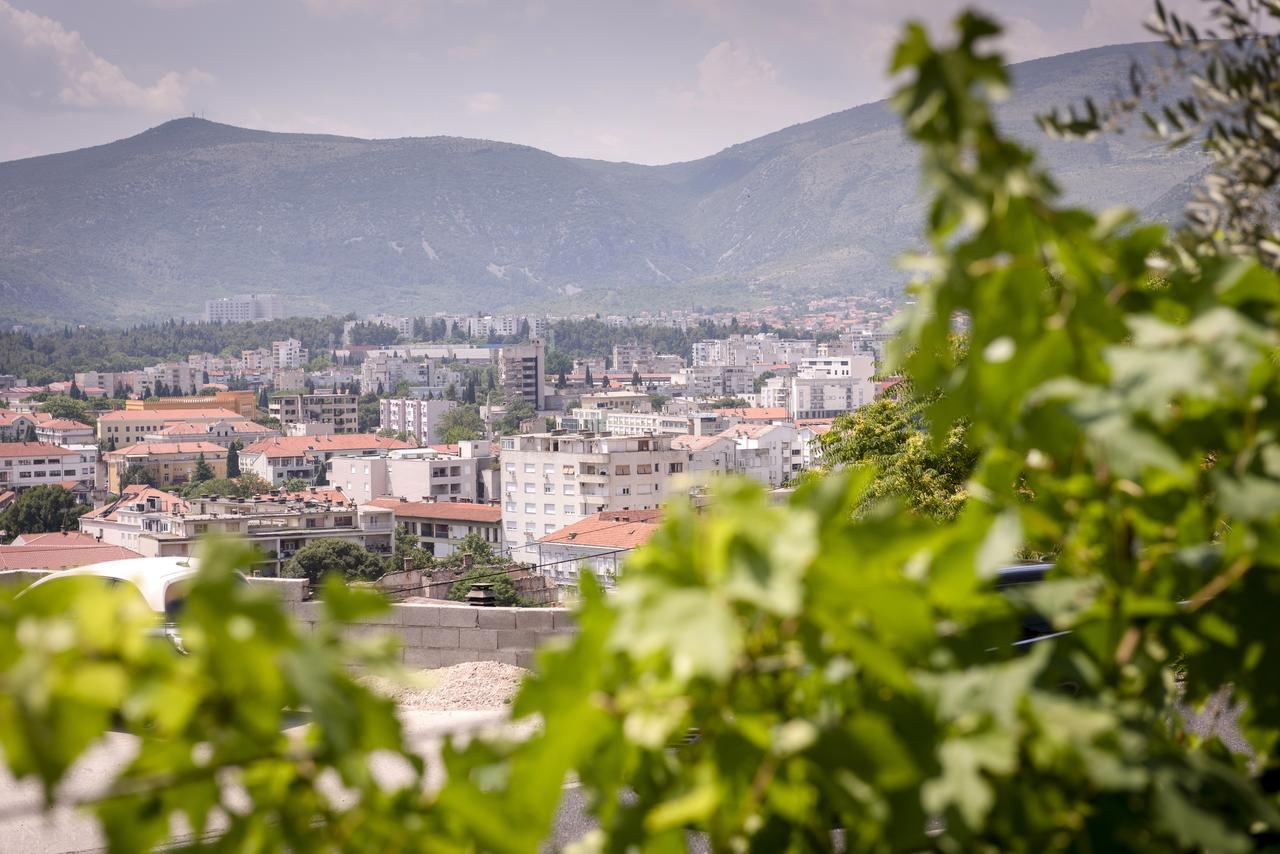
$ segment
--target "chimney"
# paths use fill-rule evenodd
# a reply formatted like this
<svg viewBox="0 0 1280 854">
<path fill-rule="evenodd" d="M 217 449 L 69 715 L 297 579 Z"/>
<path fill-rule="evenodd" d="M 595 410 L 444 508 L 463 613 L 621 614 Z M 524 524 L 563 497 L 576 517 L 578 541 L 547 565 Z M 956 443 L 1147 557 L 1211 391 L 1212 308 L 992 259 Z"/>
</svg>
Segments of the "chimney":
<svg viewBox="0 0 1280 854">
<path fill-rule="evenodd" d="M 474 583 L 466 596 L 468 604 L 474 607 L 495 607 L 497 603 L 495 594 L 493 590 L 493 585 L 489 583 Z"/>
<path fill-rule="evenodd" d="M 471 569 L 474 565 L 474 555 L 468 552 L 463 554 L 462 559 L 462 565 L 464 569 Z"/>
<path fill-rule="evenodd" d="M 402 567 L 403 571 L 408 572 L 413 569 L 412 558 L 408 556 L 403 558 L 403 563 Z"/>
</svg>

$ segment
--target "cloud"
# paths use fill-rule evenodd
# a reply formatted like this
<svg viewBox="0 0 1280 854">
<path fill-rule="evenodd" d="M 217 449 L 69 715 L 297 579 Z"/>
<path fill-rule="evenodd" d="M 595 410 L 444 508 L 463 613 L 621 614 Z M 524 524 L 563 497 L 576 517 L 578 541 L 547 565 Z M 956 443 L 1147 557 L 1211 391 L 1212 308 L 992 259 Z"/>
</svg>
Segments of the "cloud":
<svg viewBox="0 0 1280 854">
<path fill-rule="evenodd" d="M 692 85 L 667 93 L 680 105 L 689 108 L 719 108 L 733 110 L 750 110 L 758 106 L 760 97 L 774 95 L 779 87 L 777 70 L 772 63 L 741 42 L 722 41 L 709 50 L 697 64 L 696 79 Z"/>
<path fill-rule="evenodd" d="M 196 69 L 183 72 L 169 71 L 150 85 L 142 85 L 128 78 L 122 69 L 93 52 L 77 31 L 67 29 L 56 20 L 16 8 L 5 0 L 0 0 L 0 45 L 12 42 L 30 58 L 36 58 L 43 63 L 52 60 L 53 81 L 51 88 L 57 90 L 55 94 L 33 89 L 37 98 L 52 99 L 58 105 L 81 109 L 123 108 L 170 114 L 184 111 L 186 96 L 192 86 L 212 79 L 209 75 Z"/>
<path fill-rule="evenodd" d="M 490 114 L 498 111 L 504 106 L 504 99 L 500 94 L 486 91 L 469 94 L 461 98 L 465 111 L 472 115 Z"/>
</svg>

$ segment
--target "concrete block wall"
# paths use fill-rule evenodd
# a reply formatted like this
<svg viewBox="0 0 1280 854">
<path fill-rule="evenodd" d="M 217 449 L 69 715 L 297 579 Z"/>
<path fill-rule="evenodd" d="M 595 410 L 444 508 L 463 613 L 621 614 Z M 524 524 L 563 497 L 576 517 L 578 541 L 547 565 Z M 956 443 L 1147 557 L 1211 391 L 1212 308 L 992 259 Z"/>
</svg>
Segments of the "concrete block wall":
<svg viewBox="0 0 1280 854">
<path fill-rule="evenodd" d="M 562 608 L 482 608 L 459 603 L 431 602 L 410 602 L 392 605 L 389 611 L 373 617 L 352 629 L 360 633 L 389 633 L 399 638 L 403 663 L 407 666 L 428 669 L 475 661 L 494 661 L 527 668 L 533 667 L 535 650 L 551 639 L 572 634 L 575 630 L 571 612 Z M 319 619 L 321 603 L 313 601 L 292 601 L 289 606 L 294 615 L 304 623 L 313 624 Z"/>
</svg>

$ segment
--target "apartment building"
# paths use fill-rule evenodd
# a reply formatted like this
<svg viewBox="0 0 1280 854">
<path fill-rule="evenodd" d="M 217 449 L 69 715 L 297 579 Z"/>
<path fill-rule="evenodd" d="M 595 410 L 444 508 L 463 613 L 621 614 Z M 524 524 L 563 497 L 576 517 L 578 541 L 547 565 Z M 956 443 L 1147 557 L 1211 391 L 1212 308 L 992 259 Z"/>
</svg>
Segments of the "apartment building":
<svg viewBox="0 0 1280 854">
<path fill-rule="evenodd" d="M 612 364 L 614 370 L 630 372 L 646 366 L 655 358 L 656 354 L 652 348 L 646 345 L 641 345 L 635 342 L 631 342 L 627 344 L 615 344 L 612 350 Z"/>
<path fill-rule="evenodd" d="M 441 384 L 441 379 L 436 376 L 435 365 L 429 361 L 413 361 L 397 355 L 392 351 L 374 351 L 367 354 L 361 366 L 360 378 L 362 390 L 392 389 L 403 379 L 413 386 L 432 386 Z"/>
<path fill-rule="evenodd" d="M 379 424 L 381 428 L 406 433 L 416 438 L 419 444 L 428 445 L 442 443 L 440 423 L 445 413 L 458 406 L 456 401 L 437 399 L 385 398 L 379 401 Z"/>
<path fill-rule="evenodd" d="M 687 454 L 671 447 L 672 436 L 617 436 L 556 432 L 503 437 L 501 456 L 504 536 L 509 544 L 531 542 L 597 512 L 657 508 L 670 493 L 672 478 L 686 472 Z"/>
<path fill-rule="evenodd" d="M 455 552 L 465 537 L 474 533 L 498 551 L 504 549 L 501 524 L 502 510 L 499 506 L 459 502 L 414 501 L 398 498 L 381 498 L 365 503 L 365 507 L 375 507 L 391 511 L 397 524 L 417 537 L 418 544 L 436 557 L 445 557 Z"/>
<path fill-rule="evenodd" d="M 567 416 L 560 419 L 562 427 L 573 430 L 613 434 L 623 436 L 642 436 L 652 434 L 684 435 L 690 432 L 691 421 L 687 415 L 646 412 L 636 412 L 575 408 Z"/>
<path fill-rule="evenodd" d="M 204 424 L 227 421 L 234 422 L 247 420 L 235 412 L 224 408 L 215 408 L 206 403 L 206 408 L 186 408 L 174 409 L 144 408 L 119 410 L 101 414 L 97 421 L 97 438 L 104 442 L 115 441 L 118 447 L 142 441 L 145 436 L 158 432 L 174 424 L 183 423 Z"/>
<path fill-rule="evenodd" d="M 802 359 L 796 376 L 790 380 L 790 411 L 794 419 L 825 419 L 853 410 L 873 400 L 875 396 L 875 385 L 872 380 L 875 370 L 875 357 L 867 353 L 849 355 L 819 356 Z"/>
<path fill-rule="evenodd" d="M 144 397 L 163 391 L 167 395 L 194 395 L 203 384 L 203 374 L 184 362 L 169 362 L 143 368 L 140 377 L 135 375 L 134 392 Z"/>
<path fill-rule="evenodd" d="M 580 406 L 585 409 L 592 409 L 634 412 L 649 412 L 652 408 L 650 396 L 645 392 L 635 391 L 627 389 L 620 389 L 586 393 L 580 396 Z"/>
<path fill-rule="evenodd" d="M 239 453 L 241 471 L 255 473 L 276 487 L 291 478 L 298 478 L 310 483 L 323 483 L 328 471 L 327 462 L 336 457 L 371 457 L 384 456 L 392 450 L 414 448 L 412 444 L 370 434 L 345 434 L 339 435 L 287 436 L 263 440 L 244 447 Z"/>
<path fill-rule="evenodd" d="M 79 450 L 38 442 L 10 442 L 0 444 L 0 492 L 11 491 L 19 492 L 33 486 L 60 485 L 72 488 L 80 484 L 91 489 L 96 482 L 96 447 L 91 457 Z"/>
<path fill-rule="evenodd" d="M 723 431 L 719 436 L 732 440 L 735 446 L 733 456 L 733 472 L 753 478 L 766 487 L 775 488 L 783 486 L 796 476 L 803 468 L 801 443 L 797 440 L 796 429 L 792 424 L 760 424 L 742 423 Z"/>
<path fill-rule="evenodd" d="M 103 458 L 106 466 L 108 491 L 114 494 L 121 494 L 127 473 L 131 467 L 138 466 L 147 472 L 154 485 L 162 487 L 183 485 L 191 481 L 201 459 L 211 468 L 214 478 L 226 478 L 227 448 L 207 441 L 177 441 L 173 442 L 142 442 L 107 452 Z"/>
<path fill-rule="evenodd" d="M 146 556 L 185 556 L 193 553 L 201 538 L 213 534 L 237 537 L 253 545 L 265 557 L 258 567 L 265 575 L 277 575 L 285 562 L 304 545 L 316 539 L 336 538 L 351 541 L 379 555 L 390 555 L 394 541 L 394 514 L 385 508 L 334 503 L 318 496 L 237 498 L 217 496 L 182 501 L 158 490 L 132 486 L 116 501 L 79 518 L 80 530 L 104 543 L 126 547 Z"/>
<path fill-rule="evenodd" d="M 542 341 L 534 339 L 531 343 L 500 348 L 498 356 L 499 384 L 508 395 L 520 397 L 537 411 L 543 409 L 546 394 L 545 383 L 545 350 Z"/>
<path fill-rule="evenodd" d="M 673 389 L 689 398 L 710 398 L 738 396 L 753 392 L 755 379 L 757 372 L 753 367 L 740 365 L 700 365 L 695 367 L 683 368 L 671 377 Z"/>
<path fill-rule="evenodd" d="M 274 294 L 245 294 L 231 297 L 212 299 L 205 302 L 204 321 L 211 323 L 251 322 L 254 321 L 280 319 L 284 317 L 281 298 Z"/>
<path fill-rule="evenodd" d="M 285 340 L 272 342 L 271 355 L 272 367 L 279 370 L 299 369 L 307 362 L 309 357 L 307 348 L 302 347 L 302 341 L 290 338 Z"/>
<path fill-rule="evenodd" d="M 312 422 L 332 425 L 334 434 L 352 434 L 358 430 L 358 399 L 357 395 L 332 392 L 317 392 L 309 394 L 277 394 L 270 398 L 269 413 L 283 425 Z"/>
<path fill-rule="evenodd" d="M 327 462 L 327 480 L 354 500 L 360 502 L 387 497 L 403 498 L 414 501 L 423 500 L 477 502 L 485 497 L 481 473 L 494 459 L 487 456 L 479 458 L 470 455 L 452 454 L 430 448 L 416 448 L 390 451 L 384 456 L 334 457 Z M 487 446 L 487 442 L 464 443 L 468 451 L 482 445 Z"/>
</svg>

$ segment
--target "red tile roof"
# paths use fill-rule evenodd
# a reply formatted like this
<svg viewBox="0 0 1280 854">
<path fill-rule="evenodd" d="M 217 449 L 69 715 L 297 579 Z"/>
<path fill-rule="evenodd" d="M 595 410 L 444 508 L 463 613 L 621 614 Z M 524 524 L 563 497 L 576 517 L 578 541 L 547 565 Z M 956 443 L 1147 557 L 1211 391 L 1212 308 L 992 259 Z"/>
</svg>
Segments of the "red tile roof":
<svg viewBox="0 0 1280 854">
<path fill-rule="evenodd" d="M 56 545 L 0 546 L 0 569 L 37 569 L 60 570 L 103 562 L 142 557 L 139 553 L 120 546 L 103 544 L 85 545 Z"/>
<path fill-rule="evenodd" d="M 79 452 L 61 447 L 53 444 L 36 442 L 9 442 L 0 444 L 0 457 L 10 457 L 59 456 L 63 457 L 72 456 L 79 456 Z"/>
<path fill-rule="evenodd" d="M 172 454 L 193 453 L 217 454 L 226 455 L 227 449 L 214 443 L 202 441 L 188 441 L 184 442 L 144 442 L 106 453 L 106 459 L 116 458 Z"/>
<path fill-rule="evenodd" d="M 538 542 L 552 544 L 567 544 L 616 549 L 631 549 L 645 544 L 657 530 L 661 523 L 662 510 L 637 510 L 633 511 L 608 511 L 595 514 L 542 538 Z"/>
<path fill-rule="evenodd" d="M 102 414 L 98 418 L 99 423 L 106 422 L 133 421 L 154 422 L 189 421 L 199 419 L 224 419 L 234 421 L 246 420 L 239 413 L 221 407 L 217 408 L 169 409 L 135 410 L 118 410 Z"/>
<path fill-rule="evenodd" d="M 69 546 L 86 546 L 99 545 L 97 539 L 90 535 L 77 531 L 62 531 L 64 532 L 34 533 L 20 535 L 10 544 L 14 546 L 24 545 L 29 546 L 48 546 L 52 545 Z"/>
<path fill-rule="evenodd" d="M 790 412 L 784 407 L 750 407 L 746 408 L 725 408 L 713 410 L 719 415 L 757 421 L 790 420 Z"/>
<path fill-rule="evenodd" d="M 246 446 L 240 453 L 246 455 L 265 453 L 268 458 L 276 458 L 301 456 L 310 451 L 340 451 L 374 449 L 408 449 L 418 447 L 412 443 L 377 436 L 373 434 L 339 434 L 328 436 L 292 436 L 264 439 Z"/>
<path fill-rule="evenodd" d="M 495 505 L 489 505 L 466 502 L 419 502 L 403 501 L 397 498 L 379 498 L 366 503 L 370 505 L 393 510 L 397 518 L 432 519 L 497 524 L 501 521 L 501 508 Z"/>
<path fill-rule="evenodd" d="M 44 429 L 67 430 L 75 429 L 92 431 L 92 427 L 84 423 L 72 419 L 56 418 L 51 418 L 38 421 L 37 427 Z"/>
<path fill-rule="evenodd" d="M 0 426 L 9 426 L 21 419 L 34 422 L 35 418 L 31 414 L 18 412 L 6 409 L 0 409 Z"/>
<path fill-rule="evenodd" d="M 290 500 L 313 501 L 327 502 L 339 506 L 352 505 L 353 503 L 340 489 L 335 487 L 313 486 L 303 490 L 290 492 L 280 491 L 262 494 L 255 496 L 256 499 L 265 500 L 282 497 Z"/>
</svg>

